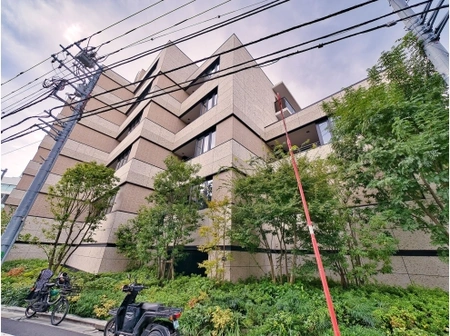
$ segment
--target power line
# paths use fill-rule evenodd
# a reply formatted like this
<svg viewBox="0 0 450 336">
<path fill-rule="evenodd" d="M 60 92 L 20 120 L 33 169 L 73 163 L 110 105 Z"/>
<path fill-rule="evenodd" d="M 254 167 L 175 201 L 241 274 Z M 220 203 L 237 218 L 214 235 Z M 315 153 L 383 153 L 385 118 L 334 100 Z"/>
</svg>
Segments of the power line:
<svg viewBox="0 0 450 336">
<path fill-rule="evenodd" d="M 97 52 L 100 48 L 100 47 L 111 42 L 132 32 L 161 18 L 182 8 L 197 0 L 193 0 L 188 3 L 177 8 L 171 11 L 169 11 L 158 17 L 154 19 L 132 29 L 127 32 L 108 41 L 103 43 L 97 48 Z M 83 42 L 83 41 L 88 40 L 88 45 L 91 38 L 96 35 L 99 34 L 107 29 L 112 27 L 119 23 L 124 21 L 162 2 L 164 0 L 161 0 L 131 15 L 126 18 L 119 21 L 112 25 L 111 25 L 104 29 L 95 33 L 88 37 L 84 38 L 77 42 L 67 47 L 67 50 L 75 44 Z M 52 72 L 50 71 L 15 90 L 2 97 L 3 99 L 9 96 L 14 93 L 19 91 L 29 85 L 47 75 Z M 231 0 L 227 0 L 226 2 L 232 1 Z M 62 53 L 60 52 L 54 56 Z M 42 63 L 45 61 L 41 62 Z"/>
<path fill-rule="evenodd" d="M 120 49 L 121 51 L 129 48 L 135 46 L 152 41 L 158 38 L 192 27 L 230 14 L 261 3 L 267 2 L 268 0 L 261 1 L 255 4 L 249 5 L 233 11 L 218 15 L 212 18 L 190 25 L 176 30 L 165 34 L 157 35 L 170 29 L 178 26 L 186 22 L 204 14 L 225 4 L 232 0 L 227 0 L 223 2 L 189 18 L 180 21 L 169 27 L 165 28 L 146 37 L 132 43 Z"/>
<path fill-rule="evenodd" d="M 235 22 L 249 16 L 253 15 L 271 8 L 278 5 L 286 2 L 290 0 L 284 0 L 280 2 L 282 0 L 275 0 L 268 4 L 247 12 L 235 17 L 228 20 L 227 21 L 238 18 L 238 19 L 232 22 Z M 161 45 L 160 47 L 154 48 L 152 52 L 155 52 L 161 50 L 165 48 L 165 45 Z M 221 27 L 219 27 L 213 29 L 210 28 L 215 26 L 216 25 L 214 25 L 207 28 L 211 29 L 207 32 L 217 29 Z M 193 38 L 201 35 L 203 34 L 196 34 L 198 35 L 188 38 Z M 74 79 L 76 78 L 70 78 L 69 82 Z M 241 15 L 245 15 L 246 16 L 242 17 L 239 18 L 239 16 L 243 16 Z M 108 68 L 104 69 L 108 71 Z M 119 66 L 124 64 L 119 64 L 121 65 L 116 65 Z M 9 94 L 16 92 L 14 91 Z M 379 1 L 377 0 L 372 0 L 375 1 Z M 223 26 L 226 24 L 222 25 Z M 145 56 L 140 56 L 143 57 Z M 137 58 L 138 59 L 141 57 Z M 132 85 L 134 84 L 129 84 Z"/>
<path fill-rule="evenodd" d="M 22 106 L 3 116 L 1 117 L 4 118 L 9 117 L 16 114 L 21 111 L 25 109 L 35 105 L 45 100 L 50 97 L 53 91 L 54 90 L 50 90 L 50 92 L 46 92 L 35 99 L 37 99 Z"/>
<path fill-rule="evenodd" d="M 152 20 L 146 22 L 112 39 L 99 45 L 97 48 L 97 52 L 104 45 L 109 44 L 109 43 L 127 35 L 139 29 L 164 17 L 180 9 L 185 7 L 190 4 L 196 1 L 197 0 L 191 0 L 191 1 L 163 14 Z"/>
<path fill-rule="evenodd" d="M 31 99 L 39 93 L 44 90 L 46 89 L 42 87 L 42 88 L 32 93 L 25 97 L 21 98 L 21 100 L 18 100 L 11 104 L 3 108 L 2 109 L 2 114 L 5 114 L 9 112 L 11 108 L 19 104 L 22 104 L 29 99 Z"/>
<path fill-rule="evenodd" d="M 335 16 L 341 14 L 350 10 L 353 10 L 355 6 L 343 10 L 315 20 L 305 23 L 301 25 L 295 26 L 283 31 L 267 36 L 264 38 L 254 41 L 248 43 L 243 45 L 203 59 L 201 59 L 181 67 L 175 68 L 167 71 L 166 74 L 183 68 L 192 64 L 225 54 L 240 48 L 259 42 L 262 40 L 274 37 L 278 35 L 282 34 L 295 28 L 299 28 L 305 25 L 308 25 L 322 20 L 327 19 L 331 16 Z M 329 37 L 333 35 L 338 34 L 372 22 L 391 15 L 395 13 L 390 13 L 379 17 L 362 23 L 321 37 L 316 39 L 293 46 L 292 47 L 283 49 L 277 52 L 272 53 L 268 55 L 263 56 L 257 59 L 264 58 L 274 54 L 289 50 L 295 47 L 301 46 L 323 38 Z M 135 84 L 142 81 L 137 81 L 137 82 L 106 91 L 92 97 L 97 97 L 104 94 Z M 362 5 L 368 4 L 377 0 L 373 0 L 356 6 L 358 7 Z M 127 101 L 139 102 L 134 97 Z M 423 2 L 410 7 L 418 6 L 427 2 L 428 1 Z M 146 81 L 157 76 L 151 76 L 149 78 L 145 79 Z M 53 108 L 55 109 L 60 107 L 60 106 Z M 263 63 L 267 65 L 267 62 Z"/>
<path fill-rule="evenodd" d="M 258 13 L 279 5 L 289 1 L 290 0 L 275 0 L 268 4 L 234 17 L 224 21 L 220 27 L 213 28 L 218 25 L 216 24 L 208 27 L 205 29 L 211 29 L 202 33 L 203 29 L 194 33 L 198 35 L 189 37 L 189 35 L 184 37 L 186 38 L 182 42 L 181 40 L 182 38 L 174 41 L 173 43 L 183 42 L 193 38 L 197 37 L 206 33 L 220 28 L 224 26 L 235 22 L 243 19 L 246 17 L 254 15 Z M 150 50 L 148 54 L 142 56 L 135 59 L 139 59 L 140 58 L 164 49 L 167 46 L 164 44 Z M 99 59 L 105 59 L 113 54 L 117 53 L 127 47 L 125 47 L 112 52 L 99 57 Z M 230 13 L 236 12 L 249 7 L 255 6 L 255 5 L 269 1 L 270 0 L 265 0 L 239 9 Z M 122 65 L 135 61 L 133 60 L 125 63 L 112 66 L 105 67 L 105 70 L 109 70 Z M 226 22 L 231 20 L 236 18 L 236 20 L 228 23 Z M 117 61 L 116 63 L 125 61 L 128 59 L 124 59 L 120 61 Z M 229 13 L 225 13 L 218 16 L 224 16 Z M 244 17 L 238 18 L 243 15 L 247 15 Z M 184 20 L 186 21 L 190 19 L 190 18 Z M 169 29 L 172 27 L 170 27 L 166 29 Z M 373 1 L 379 1 L 375 0 Z"/>
<path fill-rule="evenodd" d="M 15 76 L 8 80 L 2 83 L 1 82 L 1 86 L 8 83 L 22 75 L 31 70 L 42 64 L 51 59 L 51 57 L 48 57 L 48 58 L 42 61 L 27 69 L 21 72 Z"/>
<path fill-rule="evenodd" d="M 6 153 L 2 153 L 1 156 L 7 155 L 22 149 L 27 147 L 38 143 L 42 141 L 43 140 L 39 140 L 34 142 L 23 146 L 7 152 Z"/>
<path fill-rule="evenodd" d="M 280 5 L 289 1 L 290 0 L 275 0 L 267 4 L 241 14 L 217 24 L 215 24 L 175 40 L 171 43 L 178 44 L 213 31 L 249 17 L 272 8 Z M 167 46 L 164 44 L 149 50 L 124 59 L 120 61 L 113 63 L 106 68 L 108 69 L 112 69 L 116 67 L 124 65 L 136 60 L 150 55 L 156 52 L 163 50 Z M 117 53 L 123 49 L 119 49 L 115 51 L 108 54 L 108 56 Z M 380 1 L 378 0 L 371 0 L 374 1 Z"/>
<path fill-rule="evenodd" d="M 297 29 L 328 19 L 332 17 L 338 16 L 353 10 L 370 4 L 379 0 L 370 0 L 363 3 L 353 6 L 344 9 L 308 22 L 303 23 L 264 37 L 241 45 L 219 53 L 203 58 L 197 60 L 179 67 L 174 68 L 167 71 L 166 70 L 166 74 L 182 69 L 188 66 L 214 58 L 234 51 L 263 41 L 268 39 L 273 38 L 291 31 Z M 144 81 L 152 79 L 158 75 L 154 75 L 117 88 L 106 91 L 94 96 L 95 97 L 104 94 L 113 92 L 120 89 L 140 83 Z M 168 46 L 166 45 L 162 45 L 148 51 L 148 53 L 153 53 L 162 50 Z M 418 6 L 432 0 L 427 0 L 417 4 L 410 7 Z M 109 66 L 105 68 L 109 70 L 117 66 Z M 384 15 L 383 17 L 392 15 L 395 12 Z M 177 43 L 177 40 L 172 43 Z M 214 25 L 209 27 L 214 27 Z"/>
<path fill-rule="evenodd" d="M 90 40 L 90 39 L 96 35 L 97 35 L 112 27 L 133 17 L 159 4 L 165 0 L 160 0 L 148 6 L 143 9 L 132 14 L 123 19 L 118 21 L 103 29 L 93 34 L 86 38 L 79 41 L 78 42 L 80 43 L 85 40 L 88 39 L 88 45 Z"/>
<path fill-rule="evenodd" d="M 148 6 L 141 10 L 132 14 L 125 18 L 120 20 L 93 34 L 88 37 L 81 40 L 79 42 L 89 39 L 90 40 L 93 36 L 97 35 L 114 26 L 148 9 L 164 1 L 165 0 L 159 0 L 158 2 Z M 51 59 L 52 58 L 51 56 L 46 59 L 23 71 L 18 74 L 10 79 L 2 83 L 1 82 L 1 86 L 10 82 L 20 76 L 42 64 Z M 55 55 L 57 55 L 62 52 L 59 52 Z"/>
<path fill-rule="evenodd" d="M 418 13 L 408 17 L 399 19 L 358 32 L 336 39 L 322 43 L 278 57 L 268 60 L 256 65 L 252 65 L 229 72 L 226 73 L 219 76 L 214 76 L 213 78 L 204 80 L 204 82 L 220 78 L 259 66 L 272 63 L 272 62 L 293 56 L 318 48 L 322 48 L 327 45 L 335 43 L 355 36 L 364 34 L 383 28 L 389 28 L 396 24 L 396 23 L 412 17 L 420 15 L 422 13 Z M 128 102 L 117 103 L 113 108 L 114 109 L 131 105 L 135 103 L 153 99 L 160 96 L 181 90 L 180 85 L 184 83 L 189 83 L 192 81 L 188 81 L 176 84 L 168 88 L 174 87 L 175 89 L 171 91 L 162 90 L 152 92 L 152 97 L 145 97 L 139 100 L 129 102 L 134 99 L 129 99 Z M 15 134 L 4 140 L 2 142 L 8 142 L 37 131 L 38 130 L 31 131 L 33 126 L 25 130 Z M 88 111 L 81 117 L 83 118 L 111 111 L 111 109 L 101 110 L 104 107 L 89 111 Z M 448 4 L 440 7 L 429 10 L 430 12 L 444 8 L 448 8 Z M 256 58 L 259 59 L 264 58 L 279 52 L 276 52 Z M 245 63 L 253 62 L 255 59 L 233 66 L 234 67 L 238 67 Z M 350 26 L 344 30 L 333 33 L 331 34 L 340 34 L 345 30 L 349 30 Z M 283 51 L 297 47 L 297 45 L 283 49 Z M 27 130 L 31 130 L 29 132 L 19 135 Z M 379 19 L 379 18 L 368 21 L 372 22 Z M 301 44 L 299 45 L 311 43 L 310 41 Z M 360 26 L 365 23 L 361 23 L 356 26 Z M 162 92 L 159 94 L 153 94 L 156 92 Z M 62 119 L 63 120 L 70 120 L 70 118 Z M 229 70 L 231 67 L 224 70 Z M 387 15 L 393 15 L 392 14 L 385 14 Z"/>
<path fill-rule="evenodd" d="M 355 36 L 368 33 L 383 28 L 388 28 L 393 26 L 398 22 L 402 21 L 407 18 L 402 18 L 374 27 L 339 38 L 325 42 L 317 44 L 313 46 L 262 62 L 263 64 L 253 65 L 220 75 L 210 79 L 204 80 L 204 82 L 220 78 L 255 67 L 267 64 L 308 51 L 341 41 Z M 259 59 L 266 58 L 285 51 L 317 41 L 322 39 L 341 34 L 346 31 L 354 29 L 373 22 L 382 18 L 392 15 L 394 13 L 390 13 L 378 18 L 367 21 L 315 39 L 273 52 L 248 61 L 237 64 L 225 69 L 220 70 L 214 74 L 229 70 L 232 68 L 241 67 L 241 66 Z M 121 103 L 117 103 L 114 109 L 134 104 L 134 103 L 152 99 L 163 95 L 181 90 L 180 86 L 184 84 L 188 84 L 192 82 L 192 80 L 188 80 L 168 87 L 169 88 L 175 88 L 174 90 L 167 92 L 167 88 L 152 92 L 152 93 L 159 92 L 163 93 L 154 95 L 150 97 L 145 97 L 140 100 L 128 99 L 125 104 Z M 110 110 L 101 111 L 102 108 L 98 108 L 90 111 L 86 111 L 82 118 L 109 111 Z M 448 5 L 437 8 L 438 9 L 448 8 Z M 420 13 L 412 15 L 408 18 L 420 15 Z M 162 73 L 163 76 L 172 70 Z M 430 12 L 435 10 L 436 8 L 429 10 Z"/>
</svg>

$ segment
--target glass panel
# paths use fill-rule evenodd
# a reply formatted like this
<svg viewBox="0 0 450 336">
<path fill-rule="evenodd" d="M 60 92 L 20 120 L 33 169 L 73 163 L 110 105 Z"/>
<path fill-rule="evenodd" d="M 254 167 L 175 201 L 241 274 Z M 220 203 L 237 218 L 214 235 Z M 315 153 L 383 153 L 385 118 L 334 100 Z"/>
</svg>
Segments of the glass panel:
<svg viewBox="0 0 450 336">
<path fill-rule="evenodd" d="M 208 108 L 207 110 L 207 101 L 204 101 L 200 103 L 200 115 L 203 115 L 206 111 L 207 113 Z"/>
<path fill-rule="evenodd" d="M 210 138 L 208 134 L 207 136 L 205 136 L 204 140 L 202 153 L 203 153 L 207 152 L 210 148 L 209 147 L 210 142 Z"/>
<path fill-rule="evenodd" d="M 197 141 L 195 149 L 195 156 L 197 156 L 201 154 L 202 154 L 203 142 L 203 137 L 198 139 L 197 140 Z"/>
<path fill-rule="evenodd" d="M 212 192 L 213 180 L 210 180 L 206 181 L 205 195 L 207 200 L 210 201 L 212 200 Z"/>
<path fill-rule="evenodd" d="M 216 131 L 214 131 L 210 134 L 211 138 L 210 145 L 210 149 L 214 148 L 215 146 L 215 141 Z"/>
<path fill-rule="evenodd" d="M 329 127 L 328 120 L 325 121 L 319 124 L 318 125 L 319 130 L 321 138 L 321 145 L 323 145 L 329 143 L 331 139 L 331 133 L 329 129 Z"/>
</svg>

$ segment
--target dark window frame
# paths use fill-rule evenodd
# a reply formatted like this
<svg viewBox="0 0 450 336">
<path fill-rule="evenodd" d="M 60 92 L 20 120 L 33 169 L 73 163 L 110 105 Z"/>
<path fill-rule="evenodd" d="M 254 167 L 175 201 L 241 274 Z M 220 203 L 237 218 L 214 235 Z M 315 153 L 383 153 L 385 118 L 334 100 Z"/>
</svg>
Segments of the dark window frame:
<svg viewBox="0 0 450 336">
<path fill-rule="evenodd" d="M 216 128 L 214 127 L 215 128 L 211 129 L 204 133 L 196 139 L 196 141 L 194 153 L 194 157 L 196 157 L 205 153 L 209 151 L 215 147 L 216 145 Z"/>
<path fill-rule="evenodd" d="M 332 134 L 332 128 L 333 124 L 332 119 L 328 118 L 316 122 L 316 128 L 320 143 L 321 146 L 327 144 L 331 142 Z M 320 128 L 324 125 L 325 125 L 325 129 Z M 325 134 L 326 138 L 325 140 L 324 136 Z"/>
<path fill-rule="evenodd" d="M 198 210 L 202 210 L 208 208 L 208 204 L 206 204 L 212 200 L 213 192 L 213 175 L 206 177 L 204 181 L 199 185 L 195 187 L 194 187 L 196 191 L 195 196 L 191 196 L 191 201 L 197 203 L 199 208 L 198 209 Z M 197 199 L 196 197 L 199 192 L 201 198 Z"/>
<path fill-rule="evenodd" d="M 129 146 L 129 147 L 122 152 L 122 153 L 117 156 L 115 168 L 116 171 L 125 165 L 128 161 L 131 151 L 131 146 Z"/>
<path fill-rule="evenodd" d="M 155 70 L 158 64 L 159 60 L 160 59 L 158 59 L 149 71 L 144 77 L 141 81 L 138 86 L 134 91 L 134 93 L 138 92 L 139 90 L 143 85 L 148 78 L 151 77 L 151 76 Z"/>
<path fill-rule="evenodd" d="M 200 116 L 204 114 L 217 105 L 218 101 L 218 89 L 216 86 L 216 88 L 209 92 L 200 102 Z"/>
</svg>

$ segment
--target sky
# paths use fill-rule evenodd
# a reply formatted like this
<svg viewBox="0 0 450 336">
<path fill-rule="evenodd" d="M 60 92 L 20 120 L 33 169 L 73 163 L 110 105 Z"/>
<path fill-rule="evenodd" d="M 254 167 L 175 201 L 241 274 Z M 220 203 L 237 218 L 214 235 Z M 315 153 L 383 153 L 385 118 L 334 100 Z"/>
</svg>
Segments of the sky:
<svg viewBox="0 0 450 336">
<path fill-rule="evenodd" d="M 104 55 L 120 49 L 153 34 L 153 40 L 127 48 L 106 58 L 102 63 L 108 65 L 178 38 L 270 2 L 257 0 L 71 0 L 1 0 L 1 75 L 2 139 L 30 127 L 39 122 L 35 117 L 9 130 L 5 129 L 31 116 L 43 115 L 43 111 L 62 105 L 57 99 L 49 98 L 31 107 L 8 116 L 13 111 L 41 93 L 42 83 L 45 79 L 66 74 L 48 60 L 30 70 L 25 71 L 62 50 L 60 45 L 65 46 L 100 31 L 90 39 L 89 46 L 98 46 L 105 42 L 113 40 L 99 48 L 98 55 Z M 382 52 L 390 49 L 406 32 L 403 22 L 399 22 L 394 26 L 377 30 L 280 60 L 262 68 L 273 84 L 284 82 L 299 104 L 303 108 L 367 77 L 367 69 L 375 65 Z M 361 0 L 290 0 L 266 11 L 188 41 L 178 44 L 179 48 L 194 61 L 211 55 L 233 33 L 245 44 L 285 29 L 311 21 L 365 1 Z M 319 37 L 393 12 L 388 0 L 379 0 L 373 3 L 336 17 L 283 34 L 248 47 L 254 58 Z M 28 163 L 36 153 L 40 141 L 46 134 L 42 131 L 38 131 L 1 145 L 1 170 L 7 169 L 5 176 L 20 176 Z M 130 81 L 134 81 L 137 72 L 142 69 L 147 70 L 158 54 L 154 53 L 113 70 Z M 398 19 L 397 13 L 350 32 L 354 33 Z M 441 43 L 448 50 L 448 23 L 441 36 Z M 58 94 L 63 98 L 74 90 L 69 87 Z M 442 9 L 438 17 L 437 23 L 448 9 Z M 417 0 L 410 0 L 409 5 L 419 4 Z M 320 42 L 293 49 L 300 50 Z M 424 7 L 416 7 L 414 11 L 418 12 Z M 122 20 L 140 11 L 130 19 Z M 49 75 L 35 80 L 50 71 Z M 320 40 L 325 42 L 334 38 Z"/>
</svg>

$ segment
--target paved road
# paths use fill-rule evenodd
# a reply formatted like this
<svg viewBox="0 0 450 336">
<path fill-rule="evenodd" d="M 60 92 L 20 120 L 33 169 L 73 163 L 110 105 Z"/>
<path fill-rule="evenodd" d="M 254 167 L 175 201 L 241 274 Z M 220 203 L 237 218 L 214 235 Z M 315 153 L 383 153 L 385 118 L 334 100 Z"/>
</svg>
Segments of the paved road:
<svg viewBox="0 0 450 336">
<path fill-rule="evenodd" d="M 18 336 L 83 336 L 87 335 L 84 333 L 76 332 L 65 328 L 52 326 L 49 322 L 45 323 L 32 321 L 20 320 L 16 320 L 5 318 L 1 318 L 1 329 L 2 333 L 7 333 L 11 335 Z"/>
<path fill-rule="evenodd" d="M 49 316 L 43 315 L 39 315 L 30 319 L 25 318 L 23 314 L 14 313 L 2 311 L 1 324 L 1 336 L 5 333 L 14 336 L 85 336 L 83 335 L 99 336 L 103 335 L 103 332 L 98 330 L 92 326 L 80 323 L 64 320 L 60 325 L 56 326 L 51 325 Z"/>
</svg>

